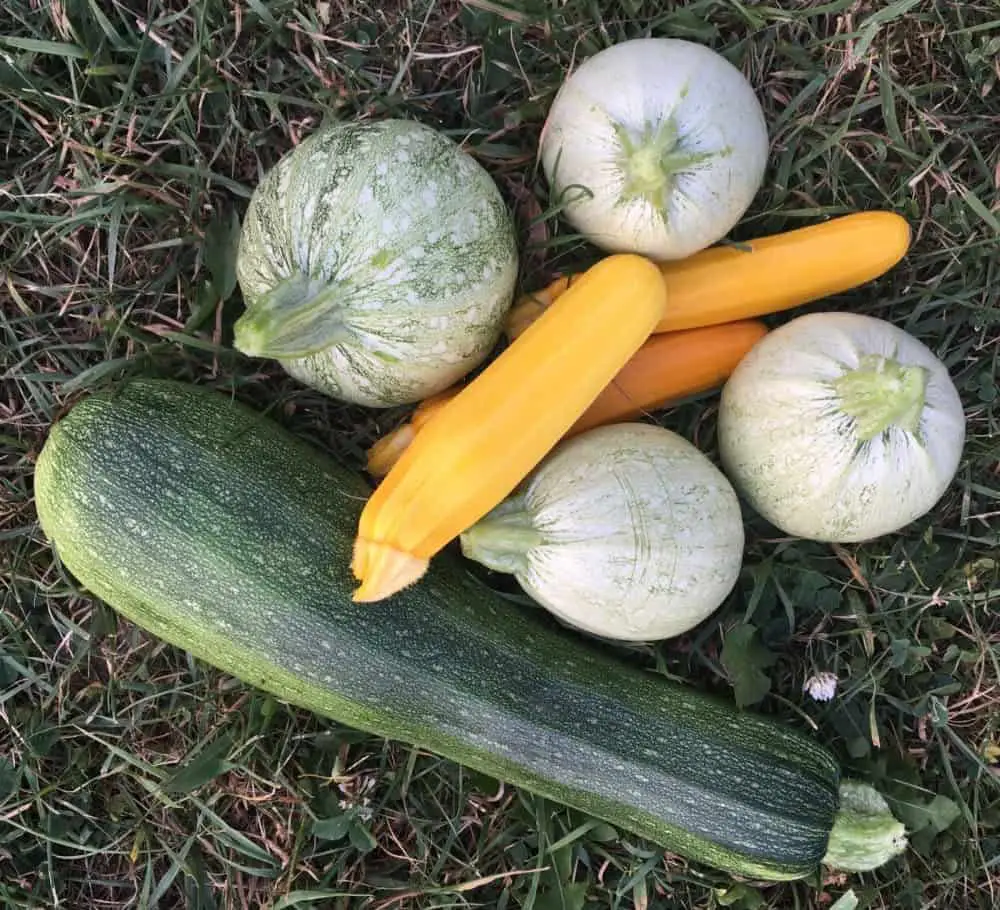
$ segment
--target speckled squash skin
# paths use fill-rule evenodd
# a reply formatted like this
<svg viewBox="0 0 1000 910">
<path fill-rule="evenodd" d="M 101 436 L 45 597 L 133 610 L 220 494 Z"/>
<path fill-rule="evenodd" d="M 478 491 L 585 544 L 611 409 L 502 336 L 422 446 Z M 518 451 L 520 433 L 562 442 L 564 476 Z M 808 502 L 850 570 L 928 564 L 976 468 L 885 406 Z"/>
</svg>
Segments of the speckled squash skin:
<svg viewBox="0 0 1000 910">
<path fill-rule="evenodd" d="M 330 344 L 316 353 L 280 359 L 285 369 L 300 381 L 336 398 L 367 406 L 384 407 L 413 402 L 446 388 L 482 362 L 495 345 L 514 290 L 518 260 L 515 230 L 500 193 L 487 171 L 446 136 L 423 124 L 400 120 L 340 124 L 318 131 L 281 159 L 267 174 L 253 194 L 243 225 L 237 261 L 238 280 L 249 310 L 281 282 L 302 276 L 316 292 L 335 288 L 331 303 L 323 312 Z"/>
<path fill-rule="evenodd" d="M 771 879 L 796 879 L 812 872 L 824 856 L 837 809 L 839 769 L 829 751 L 781 724 L 731 707 L 664 678 L 632 669 L 507 602 L 474 580 L 460 563 L 442 555 L 420 583 L 374 606 L 352 604 L 348 564 L 367 484 L 266 418 L 222 394 L 169 381 L 139 380 L 80 401 L 52 430 L 36 464 L 35 489 L 40 524 L 64 564 L 85 587 L 144 629 L 231 674 L 295 704 L 360 729 L 422 746 L 465 765 L 597 816 L 682 854 L 733 872 Z"/>
</svg>

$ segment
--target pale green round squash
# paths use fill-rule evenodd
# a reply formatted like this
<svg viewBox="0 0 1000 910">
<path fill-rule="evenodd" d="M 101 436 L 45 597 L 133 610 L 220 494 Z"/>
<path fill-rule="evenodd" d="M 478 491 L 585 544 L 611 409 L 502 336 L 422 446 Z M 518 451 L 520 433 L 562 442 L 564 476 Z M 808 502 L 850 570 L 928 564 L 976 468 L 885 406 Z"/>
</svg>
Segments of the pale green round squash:
<svg viewBox="0 0 1000 910">
<path fill-rule="evenodd" d="M 366 406 L 385 407 L 414 402 L 446 388 L 484 361 L 498 340 L 513 294 L 518 267 L 517 244 L 512 218 L 494 181 L 482 166 L 444 135 L 415 121 L 387 120 L 338 124 L 316 132 L 284 157 L 268 172 L 253 194 L 242 228 L 236 271 L 247 309 L 235 325 L 235 347 L 247 355 L 276 358 L 293 377 L 333 397 Z"/>
<path fill-rule="evenodd" d="M 678 434 L 658 426 L 631 421 L 597 427 L 560 443 L 514 493 L 459 537 L 463 555 L 494 570 L 512 574 L 531 597 L 566 624 L 606 640 L 649 641 L 675 637 L 689 631 L 717 610 L 733 590 L 741 570 L 745 538 L 739 501 L 729 481 L 699 449 Z"/>
</svg>

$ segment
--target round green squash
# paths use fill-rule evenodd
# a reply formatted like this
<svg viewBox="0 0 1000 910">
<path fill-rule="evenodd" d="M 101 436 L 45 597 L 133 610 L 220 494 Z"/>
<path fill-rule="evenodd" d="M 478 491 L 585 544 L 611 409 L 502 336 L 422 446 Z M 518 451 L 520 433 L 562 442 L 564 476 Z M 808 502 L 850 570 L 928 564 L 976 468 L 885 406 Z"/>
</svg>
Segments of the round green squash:
<svg viewBox="0 0 1000 910">
<path fill-rule="evenodd" d="M 513 221 L 490 174 L 446 136 L 418 122 L 393 120 L 343 123 L 319 130 L 278 161 L 255 190 L 242 226 L 236 271 L 247 309 L 235 325 L 235 347 L 247 355 L 276 358 L 293 377 L 333 397 L 358 404 L 381 408 L 413 402 L 446 388 L 484 361 L 498 340 L 513 294 L 519 262 Z"/>
</svg>

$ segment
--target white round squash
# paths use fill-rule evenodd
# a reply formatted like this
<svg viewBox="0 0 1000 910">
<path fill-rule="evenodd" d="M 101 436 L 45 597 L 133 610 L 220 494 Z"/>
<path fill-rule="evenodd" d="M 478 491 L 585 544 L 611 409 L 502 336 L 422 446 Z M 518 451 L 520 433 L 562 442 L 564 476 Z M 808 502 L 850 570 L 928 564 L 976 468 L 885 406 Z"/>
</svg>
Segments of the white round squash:
<svg viewBox="0 0 1000 910">
<path fill-rule="evenodd" d="M 746 212 L 761 184 L 767 163 L 769 144 L 764 114 L 751 86 L 738 69 L 709 47 L 681 39 L 650 38 L 625 41 L 599 52 L 577 68 L 562 85 L 547 116 L 540 143 L 541 162 L 555 200 L 561 201 L 567 221 L 596 245 L 608 251 L 638 253 L 657 260 L 682 259 L 722 239 Z"/>
<path fill-rule="evenodd" d="M 723 470 L 753 508 L 786 534 L 819 541 L 858 542 L 895 532 L 932 509 L 956 474 L 966 434 L 962 404 L 947 369 L 923 343 L 891 323 L 861 314 L 830 312 L 800 316 L 764 336 L 740 363 L 723 388 L 717 429 Z"/>
<path fill-rule="evenodd" d="M 385 407 L 417 401 L 448 387 L 482 362 L 498 340 L 515 285 L 518 261 L 515 230 L 499 190 L 487 172 L 446 136 L 411 120 L 342 123 L 315 133 L 280 160 L 255 190 L 243 224 L 236 271 L 248 310 L 235 325 L 235 346 L 247 355 L 277 358 L 291 375 L 332 397 L 367 406 Z"/>
<path fill-rule="evenodd" d="M 526 592 L 565 623 L 599 637 L 625 641 L 649 641 L 680 635 L 706 618 L 722 604 L 739 577 L 745 536 L 738 499 L 726 477 L 693 445 L 668 429 L 640 423 L 621 423 L 592 429 L 560 444 L 518 491 L 461 536 L 463 554 L 495 570 L 513 574 Z"/>
</svg>

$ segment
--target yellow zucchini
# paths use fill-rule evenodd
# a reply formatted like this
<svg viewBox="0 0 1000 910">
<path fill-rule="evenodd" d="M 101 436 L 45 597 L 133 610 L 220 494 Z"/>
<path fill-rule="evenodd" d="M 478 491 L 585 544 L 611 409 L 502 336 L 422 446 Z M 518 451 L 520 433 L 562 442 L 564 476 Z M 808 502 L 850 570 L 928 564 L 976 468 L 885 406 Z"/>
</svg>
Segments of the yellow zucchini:
<svg viewBox="0 0 1000 910">
<path fill-rule="evenodd" d="M 599 261 L 470 383 L 446 403 L 405 450 L 367 502 L 360 519 L 351 570 L 361 583 L 353 596 L 356 601 L 380 601 L 421 578 L 435 554 L 504 499 L 545 456 L 647 339 L 667 307 L 663 277 L 655 264 L 635 254 L 617 254 Z"/>
<path fill-rule="evenodd" d="M 743 244 L 711 247 L 686 259 L 662 263 L 660 267 L 667 287 L 668 308 L 654 331 L 660 333 L 743 320 L 792 308 L 857 286 L 875 278 L 892 268 L 908 252 L 911 236 L 909 225 L 903 218 L 891 212 L 875 211 L 842 216 L 822 223 L 749 241 Z M 504 327 L 509 338 L 515 337 L 575 281 L 577 275 L 561 276 L 539 291 L 523 296 L 510 311 Z"/>
<path fill-rule="evenodd" d="M 725 381 L 743 357 L 768 331 L 760 321 L 745 320 L 721 325 L 655 335 L 649 338 L 566 433 L 567 438 L 596 426 L 632 419 L 644 413 L 664 407 L 675 401 L 716 387 Z M 429 420 L 462 389 L 460 384 L 421 402 L 408 421 L 378 440 L 368 451 L 367 470 L 374 477 L 384 476 Z"/>
</svg>

